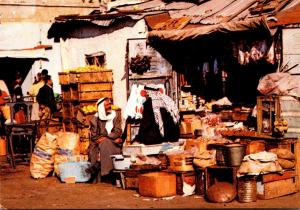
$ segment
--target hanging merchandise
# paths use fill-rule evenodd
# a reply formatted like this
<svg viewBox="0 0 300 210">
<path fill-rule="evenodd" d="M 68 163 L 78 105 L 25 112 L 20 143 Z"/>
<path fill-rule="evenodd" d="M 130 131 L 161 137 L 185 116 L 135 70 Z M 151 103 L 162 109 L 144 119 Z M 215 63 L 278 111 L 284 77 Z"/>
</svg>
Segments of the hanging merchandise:
<svg viewBox="0 0 300 210">
<path fill-rule="evenodd" d="M 274 42 L 272 42 L 272 44 L 267 54 L 267 56 L 266 61 L 271 64 L 274 64 L 275 62 L 275 57 L 274 46 Z"/>
<path fill-rule="evenodd" d="M 135 107 L 135 119 L 140 119 L 142 118 L 143 108 L 143 104 L 146 100 L 146 94 L 144 90 L 144 85 L 138 85 L 137 92 L 136 102 Z"/>
<path fill-rule="evenodd" d="M 266 39 L 261 41 L 255 41 L 247 46 L 247 44 L 245 43 L 240 43 L 238 46 L 238 53 L 237 57 L 238 59 L 238 63 L 241 65 L 245 65 L 251 62 L 251 61 L 256 62 L 263 59 L 266 59 L 266 61 L 272 64 L 274 64 L 274 44 L 271 45 L 270 48 L 268 47 Z M 250 50 L 248 49 L 250 46 Z"/>
<path fill-rule="evenodd" d="M 213 70 L 215 75 L 217 75 L 219 71 L 218 67 L 218 63 L 217 58 L 214 59 Z"/>
<path fill-rule="evenodd" d="M 144 91 L 144 85 L 142 85 L 132 84 L 130 95 L 125 109 L 124 116 L 125 120 L 126 119 L 129 117 L 133 119 L 141 119 L 142 117 L 143 108 L 143 104 L 145 101 L 146 100 Z"/>
<path fill-rule="evenodd" d="M 252 47 L 250 51 L 250 55 L 251 59 L 255 62 L 261 59 L 266 55 L 267 51 L 267 45 L 265 40 L 261 41 L 258 41 L 254 42 Z"/>
<path fill-rule="evenodd" d="M 164 107 L 171 116 L 175 124 L 178 123 L 179 119 L 179 112 L 177 106 L 173 100 L 168 96 L 158 91 L 148 90 L 147 89 L 147 93 L 152 100 L 153 112 L 154 112 L 155 120 L 156 123 L 159 127 L 160 132 L 163 137 L 164 135 L 164 128 L 161 114 L 160 109 Z"/>
<path fill-rule="evenodd" d="M 137 84 L 133 84 L 131 87 L 131 90 L 130 95 L 128 99 L 127 104 L 125 108 L 124 117 L 126 120 L 129 117 L 134 118 L 135 116 L 135 106 L 137 95 Z"/>
</svg>

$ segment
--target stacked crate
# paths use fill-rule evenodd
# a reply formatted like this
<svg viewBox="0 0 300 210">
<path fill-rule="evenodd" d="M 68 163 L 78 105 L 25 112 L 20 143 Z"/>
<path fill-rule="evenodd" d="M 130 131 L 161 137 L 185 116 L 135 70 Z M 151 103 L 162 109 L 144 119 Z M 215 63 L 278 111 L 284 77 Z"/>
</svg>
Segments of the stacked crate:
<svg viewBox="0 0 300 210">
<path fill-rule="evenodd" d="M 112 98 L 112 91 L 113 79 L 112 70 L 108 70 L 88 71 L 88 67 L 84 67 L 87 69 L 84 71 L 75 71 L 63 72 L 59 73 L 59 79 L 61 87 L 63 99 L 62 108 L 63 126 L 66 131 L 79 132 L 82 143 L 82 154 L 86 153 L 86 148 L 88 147 L 89 137 L 89 121 L 97 110 L 96 105 L 97 100 L 104 97 Z"/>
</svg>

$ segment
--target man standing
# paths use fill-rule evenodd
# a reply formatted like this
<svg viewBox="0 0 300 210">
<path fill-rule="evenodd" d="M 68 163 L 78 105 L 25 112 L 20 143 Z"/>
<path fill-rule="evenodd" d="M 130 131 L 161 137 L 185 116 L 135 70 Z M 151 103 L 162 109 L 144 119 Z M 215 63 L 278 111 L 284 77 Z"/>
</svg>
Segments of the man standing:
<svg viewBox="0 0 300 210">
<path fill-rule="evenodd" d="M 56 111 L 56 106 L 54 94 L 52 86 L 53 84 L 52 80 L 50 75 L 47 75 L 44 79 L 44 86 L 40 88 L 36 98 L 38 102 L 40 107 L 40 111 L 39 115 L 40 119 L 50 119 L 52 114 Z"/>
</svg>

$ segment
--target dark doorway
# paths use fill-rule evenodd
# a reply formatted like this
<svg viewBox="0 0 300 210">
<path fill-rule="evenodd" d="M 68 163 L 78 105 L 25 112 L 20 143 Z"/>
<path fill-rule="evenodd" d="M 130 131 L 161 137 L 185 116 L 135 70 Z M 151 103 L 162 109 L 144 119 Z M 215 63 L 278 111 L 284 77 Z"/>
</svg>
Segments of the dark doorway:
<svg viewBox="0 0 300 210">
<path fill-rule="evenodd" d="M 10 93 L 12 93 L 12 84 L 15 79 L 15 75 L 18 70 L 21 74 L 23 79 L 24 80 L 31 68 L 35 60 L 36 59 L 31 59 L 25 58 L 27 59 L 15 58 L 0 58 L 0 79 L 4 80 L 6 84 L 9 89 Z"/>
</svg>

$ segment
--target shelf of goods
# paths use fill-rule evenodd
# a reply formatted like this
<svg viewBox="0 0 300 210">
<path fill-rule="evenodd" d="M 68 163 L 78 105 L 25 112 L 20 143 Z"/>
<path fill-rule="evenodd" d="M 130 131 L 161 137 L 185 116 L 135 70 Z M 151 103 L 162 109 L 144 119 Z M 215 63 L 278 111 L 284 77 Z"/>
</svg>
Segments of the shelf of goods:
<svg viewBox="0 0 300 210">
<path fill-rule="evenodd" d="M 287 132 L 284 133 L 284 137 L 296 137 L 300 136 L 300 130 L 299 126 L 300 120 L 300 101 L 290 96 L 258 96 L 257 99 L 257 129 L 258 133 L 270 135 L 274 133 L 274 122 L 279 119 L 283 119 L 287 121 Z"/>
</svg>

